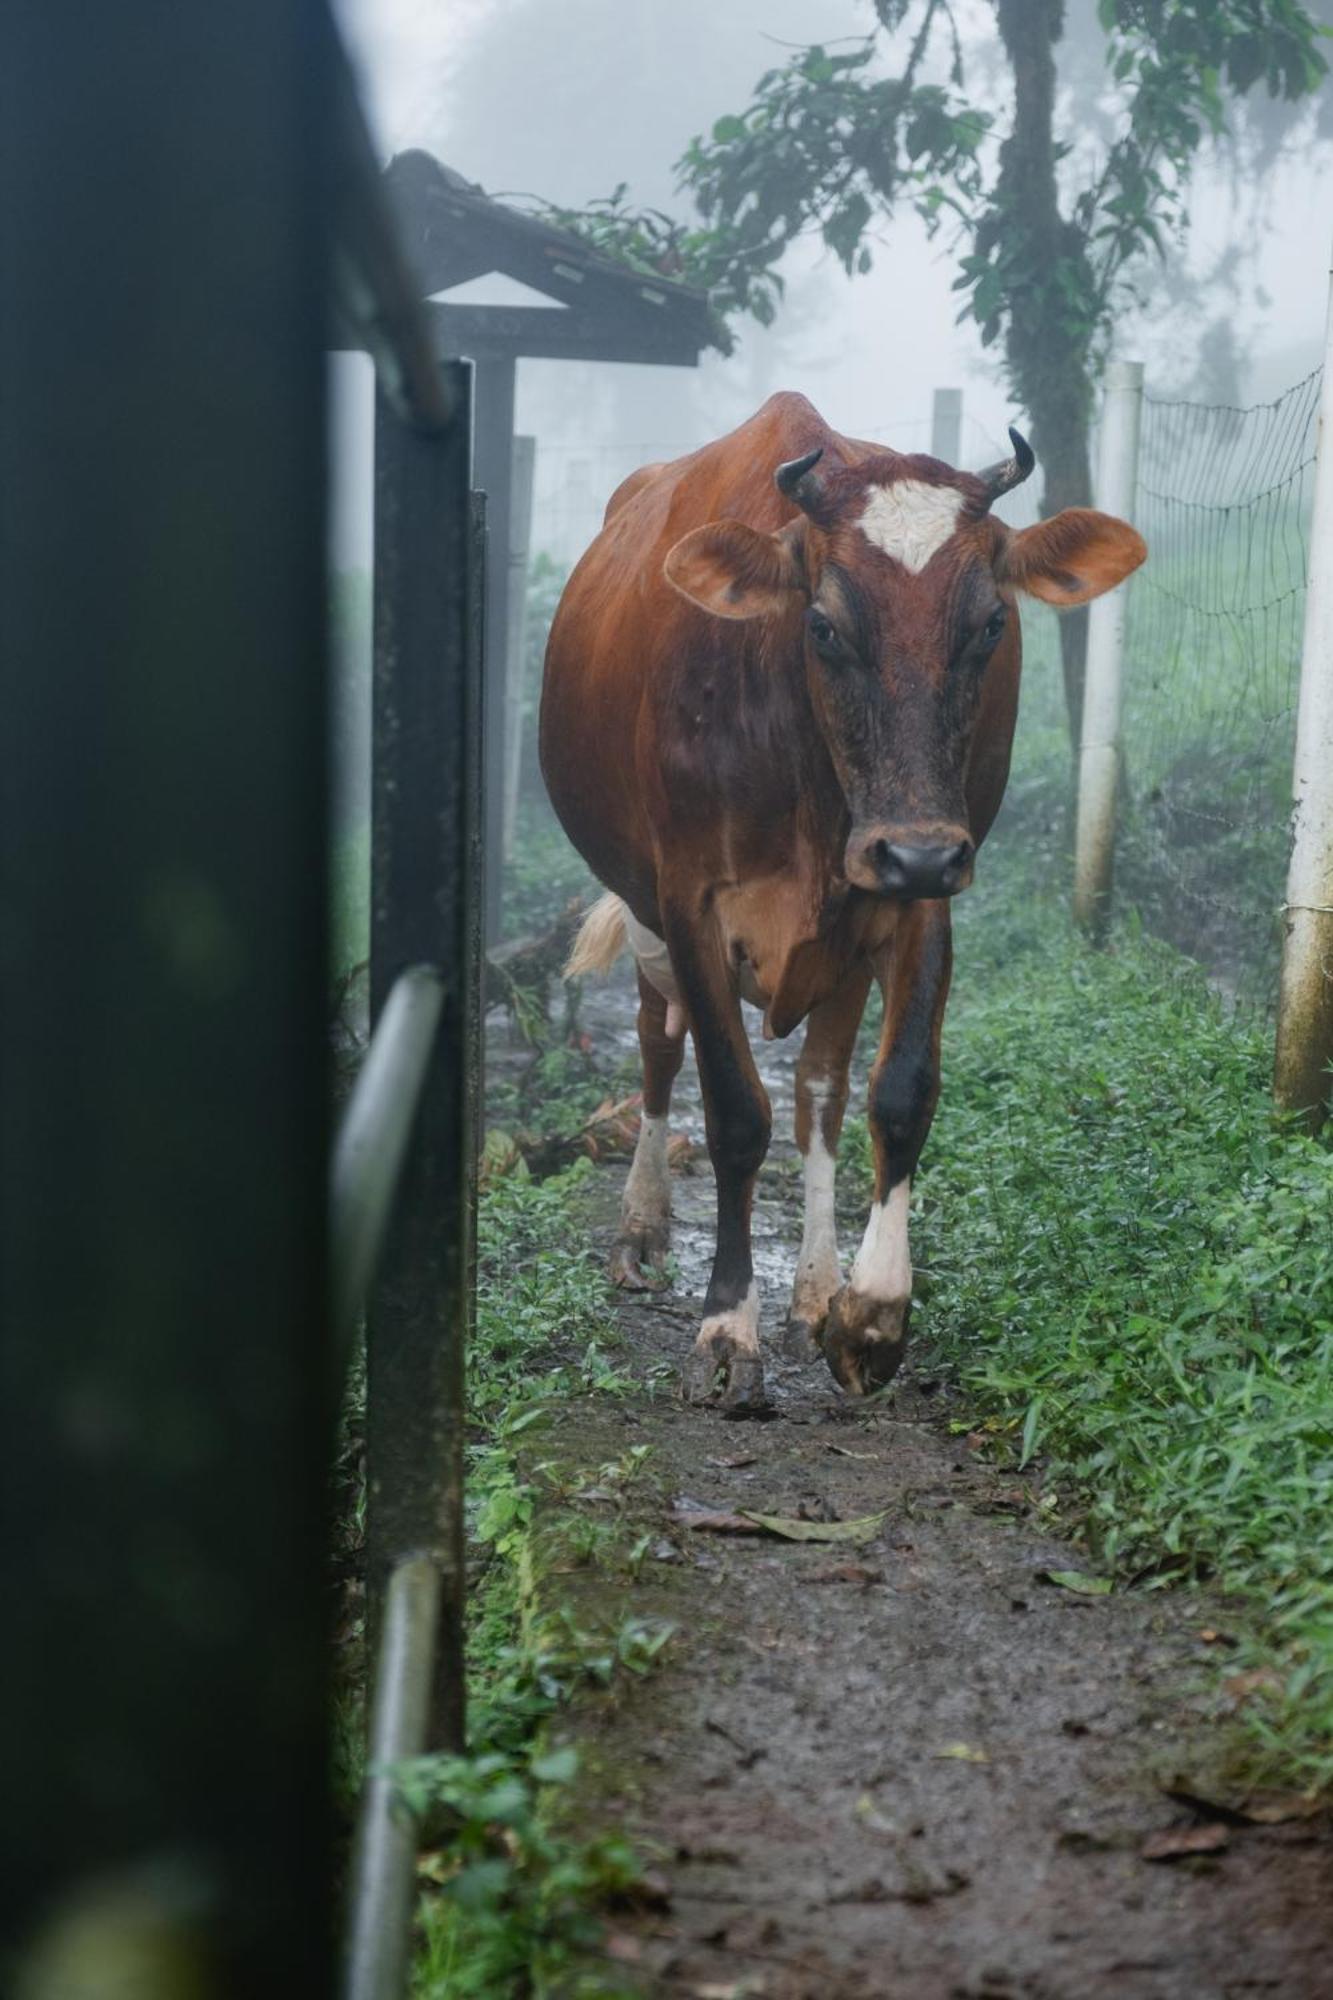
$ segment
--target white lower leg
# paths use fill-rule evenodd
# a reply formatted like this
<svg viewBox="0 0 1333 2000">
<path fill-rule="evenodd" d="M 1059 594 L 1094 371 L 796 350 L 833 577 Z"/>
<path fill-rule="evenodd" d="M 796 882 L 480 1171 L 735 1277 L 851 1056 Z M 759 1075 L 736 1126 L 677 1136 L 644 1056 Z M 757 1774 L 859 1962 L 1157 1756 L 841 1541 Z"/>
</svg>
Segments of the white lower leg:
<svg viewBox="0 0 1333 2000">
<path fill-rule="evenodd" d="M 841 1284 L 835 1220 L 835 1191 L 836 1159 L 823 1142 L 823 1108 L 833 1095 L 831 1085 L 807 1085 L 811 1106 L 810 1138 L 804 1157 L 804 1226 L 792 1296 L 792 1316 L 813 1326 L 821 1324 L 827 1313 L 829 1302 Z"/>
<path fill-rule="evenodd" d="M 885 1201 L 874 1206 L 850 1276 L 849 1290 L 873 1310 L 868 1316 L 866 1333 L 893 1340 L 901 1339 L 912 1283 L 908 1228 L 911 1182 L 905 1178 L 891 1189 Z"/>
<path fill-rule="evenodd" d="M 634 1156 L 623 1194 L 621 1216 L 622 1231 L 628 1234 L 666 1231 L 670 1217 L 670 1177 L 668 1155 L 668 1119 L 666 1115 L 645 1114 L 642 1118 Z"/>
<path fill-rule="evenodd" d="M 703 1322 L 696 1340 L 696 1348 L 701 1349 L 716 1347 L 721 1353 L 755 1357 L 759 1356 L 759 1326 L 760 1314 L 757 1282 L 752 1279 L 747 1293 L 737 1305 L 723 1312 L 709 1315 Z"/>
</svg>

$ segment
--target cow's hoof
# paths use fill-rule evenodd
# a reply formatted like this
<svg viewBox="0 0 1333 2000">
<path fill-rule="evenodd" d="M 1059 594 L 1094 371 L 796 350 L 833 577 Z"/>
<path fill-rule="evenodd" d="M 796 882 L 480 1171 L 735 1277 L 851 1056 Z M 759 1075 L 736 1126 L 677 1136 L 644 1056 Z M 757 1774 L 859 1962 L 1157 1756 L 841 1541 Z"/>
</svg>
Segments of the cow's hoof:
<svg viewBox="0 0 1333 2000">
<path fill-rule="evenodd" d="M 682 1375 L 682 1397 L 688 1404 L 712 1404 L 731 1414 L 749 1413 L 767 1406 L 761 1356 L 747 1351 L 727 1350 L 723 1343 L 714 1341 L 706 1348 L 696 1347 L 687 1359 Z"/>
<path fill-rule="evenodd" d="M 868 1395 L 886 1386 L 895 1376 L 905 1356 L 911 1301 L 872 1301 L 845 1286 L 832 1302 L 823 1340 L 823 1350 L 834 1378 L 851 1395 Z"/>
<path fill-rule="evenodd" d="M 822 1337 L 825 1320 L 815 1321 L 792 1312 L 785 1321 L 780 1338 L 780 1350 L 785 1360 L 797 1364 L 807 1364 L 818 1357 L 822 1349 Z"/>
<path fill-rule="evenodd" d="M 609 1276 L 614 1286 L 629 1291 L 647 1291 L 664 1289 L 668 1281 L 663 1269 L 669 1246 L 669 1233 L 666 1226 L 623 1231 L 613 1246 L 609 1262 Z"/>
<path fill-rule="evenodd" d="M 770 1408 L 765 1388 L 762 1361 L 758 1355 L 733 1355 L 727 1370 L 726 1380 L 719 1401 L 724 1414 L 733 1416 L 747 1416 L 766 1412 Z"/>
<path fill-rule="evenodd" d="M 764 1400 L 762 1363 L 758 1343 L 758 1294 L 753 1284 L 745 1298 L 734 1308 L 706 1317 L 682 1373 L 682 1393 L 685 1401 L 692 1403 L 717 1403 L 732 1413 L 761 1406 Z"/>
</svg>

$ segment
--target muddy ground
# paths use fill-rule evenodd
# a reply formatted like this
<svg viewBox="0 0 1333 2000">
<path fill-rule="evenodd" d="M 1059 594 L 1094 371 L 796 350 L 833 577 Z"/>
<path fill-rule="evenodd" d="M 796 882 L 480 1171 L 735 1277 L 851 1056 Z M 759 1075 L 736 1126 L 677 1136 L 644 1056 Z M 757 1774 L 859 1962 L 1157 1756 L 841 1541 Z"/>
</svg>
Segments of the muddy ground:
<svg viewBox="0 0 1333 2000">
<path fill-rule="evenodd" d="M 1333 1842 L 1326 1816 L 1245 1823 L 1234 1765 L 1235 1727 L 1219 1712 L 1216 1664 L 1228 1610 L 1195 1591 L 1134 1589 L 1088 1598 L 1043 1580 L 1044 1572 L 1093 1569 L 1087 1551 L 1046 1531 L 1040 1481 L 990 1464 L 949 1387 L 912 1359 L 886 1407 L 849 1403 L 822 1367 L 782 1363 L 776 1343 L 801 1230 L 790 1118 L 795 1040 L 758 1051 L 775 1110 L 775 1141 L 755 1212 L 772 1420 L 738 1422 L 679 1404 L 674 1380 L 694 1333 L 711 1251 L 712 1189 L 692 1061 L 681 1074 L 672 1125 L 698 1142 L 698 1169 L 675 1179 L 677 1288 L 668 1295 L 621 1301 L 622 1360 L 643 1387 L 627 1399 L 602 1398 L 567 1411 L 547 1452 L 586 1470 L 648 1445 L 642 1470 L 627 1483 L 596 1483 L 579 1506 L 650 1542 L 637 1574 L 585 1566 L 548 1580 L 589 1625 L 633 1616 L 670 1619 L 678 1630 L 655 1669 L 581 1701 L 568 1722 L 590 1776 L 589 1811 L 622 1827 L 661 1862 L 663 1906 L 614 1919 L 610 1945 L 631 1990 L 712 2000 L 977 2000 L 1029 1995 L 1031 2000 L 1238 2000 L 1242 1995 L 1333 1996 Z M 681 1505 L 833 1521 L 884 1514 L 867 1545 L 806 1544 L 691 1529 L 678 1518 Z M 602 1051 L 633 1047 L 632 996 L 624 983 L 587 997 L 584 1017 Z M 624 1164 L 600 1171 L 594 1232 L 604 1248 L 612 1236 Z M 1161 1833 L 1194 1834 L 1214 1851 L 1151 1861 L 1144 1846 Z M 1214 1806 L 1181 1804 L 1163 1786 L 1177 1776 Z"/>
</svg>

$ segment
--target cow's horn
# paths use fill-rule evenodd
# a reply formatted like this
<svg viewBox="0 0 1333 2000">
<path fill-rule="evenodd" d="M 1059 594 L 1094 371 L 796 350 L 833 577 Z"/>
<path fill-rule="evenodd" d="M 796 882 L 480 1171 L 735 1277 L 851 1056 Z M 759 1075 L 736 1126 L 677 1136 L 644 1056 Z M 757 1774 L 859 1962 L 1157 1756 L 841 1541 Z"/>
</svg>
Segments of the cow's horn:
<svg viewBox="0 0 1333 2000">
<path fill-rule="evenodd" d="M 776 485 L 783 494 L 804 506 L 812 495 L 808 490 L 804 495 L 799 489 L 806 477 L 823 455 L 822 445 L 799 458 L 779 464 L 774 476 Z"/>
<path fill-rule="evenodd" d="M 1014 448 L 1013 456 L 982 471 L 978 476 L 986 491 L 988 506 L 1002 495 L 1027 479 L 1035 466 L 1035 456 L 1028 442 L 1012 425 L 1008 433 Z"/>
</svg>

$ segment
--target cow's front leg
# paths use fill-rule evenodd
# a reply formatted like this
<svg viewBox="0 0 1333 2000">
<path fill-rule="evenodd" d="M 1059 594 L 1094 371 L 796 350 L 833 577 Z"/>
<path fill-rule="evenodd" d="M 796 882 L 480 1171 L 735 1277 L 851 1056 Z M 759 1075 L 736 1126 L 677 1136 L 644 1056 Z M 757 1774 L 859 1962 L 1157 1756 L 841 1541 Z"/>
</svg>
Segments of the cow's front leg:
<svg viewBox="0 0 1333 2000">
<path fill-rule="evenodd" d="M 807 1360 L 817 1351 L 831 1303 L 842 1284 L 835 1220 L 835 1164 L 848 1090 L 848 1070 L 870 983 L 870 965 L 857 965 L 834 995 L 811 1010 L 795 1079 L 795 1137 L 804 1165 L 804 1223 L 787 1326 L 787 1348 L 793 1359 Z"/>
<path fill-rule="evenodd" d="M 938 1101 L 940 1031 L 951 971 L 951 929 L 948 903 L 930 900 L 905 907 L 884 960 L 877 964 L 884 992 L 884 1024 L 878 1055 L 870 1078 L 869 1119 L 875 1162 L 875 1201 L 849 1281 L 832 1303 L 823 1343 L 830 1367 L 840 1384 L 852 1394 L 866 1394 L 890 1381 L 905 1354 L 912 1280 L 908 1238 L 909 1186 Z"/>
<path fill-rule="evenodd" d="M 701 1081 L 708 1146 L 716 1180 L 717 1242 L 701 1327 L 683 1373 L 682 1390 L 686 1400 L 700 1402 L 719 1398 L 727 1408 L 748 1407 L 763 1401 L 763 1380 L 759 1344 L 759 1298 L 752 1265 L 750 1226 L 754 1182 L 767 1151 L 771 1128 L 770 1104 L 755 1067 L 736 992 L 716 928 L 709 917 L 695 918 L 666 908 L 663 912 L 672 964 L 687 1009 Z"/>
<path fill-rule="evenodd" d="M 643 1112 L 634 1157 L 623 1195 L 619 1233 L 611 1255 L 610 1274 L 614 1283 L 631 1290 L 650 1289 L 664 1281 L 653 1270 L 663 1265 L 669 1247 L 671 1194 L 668 1152 L 668 1119 L 672 1088 L 684 1054 L 684 1023 L 677 1008 L 669 1009 L 667 1001 L 640 970 L 638 1026 L 643 1078 Z"/>
</svg>

